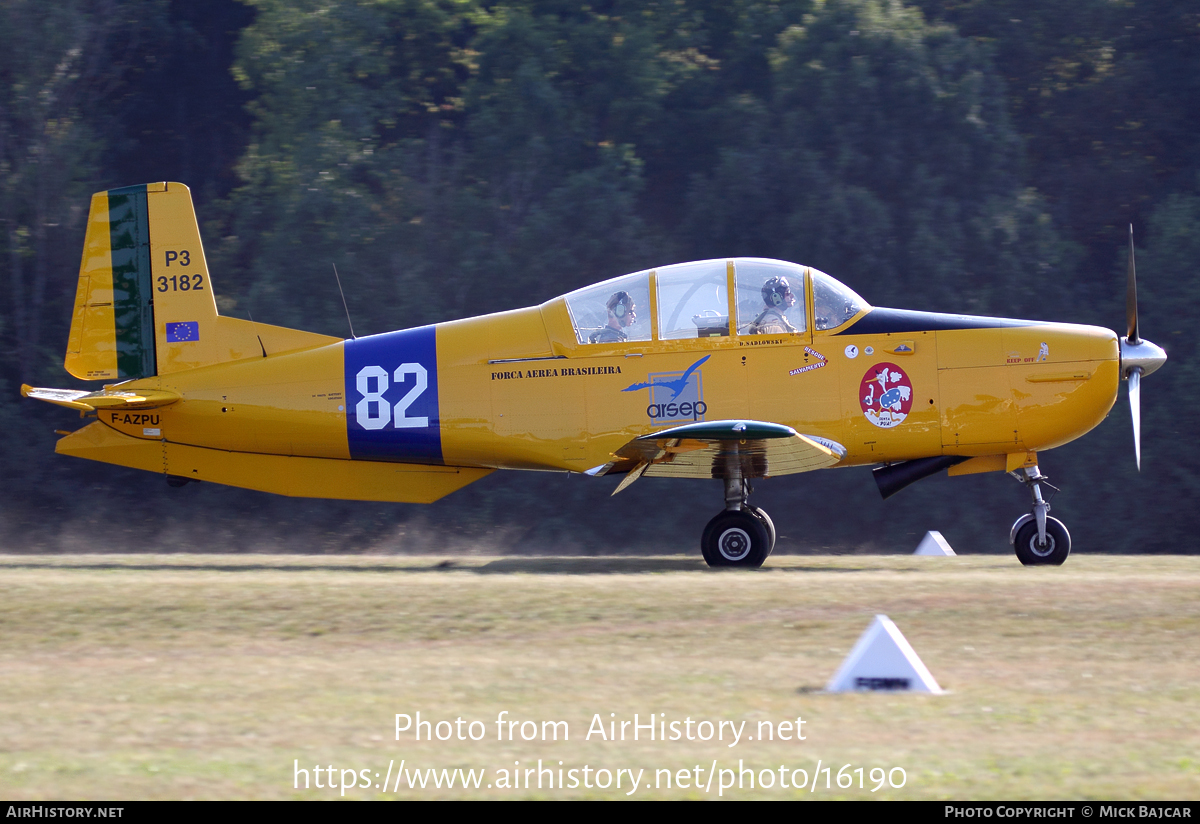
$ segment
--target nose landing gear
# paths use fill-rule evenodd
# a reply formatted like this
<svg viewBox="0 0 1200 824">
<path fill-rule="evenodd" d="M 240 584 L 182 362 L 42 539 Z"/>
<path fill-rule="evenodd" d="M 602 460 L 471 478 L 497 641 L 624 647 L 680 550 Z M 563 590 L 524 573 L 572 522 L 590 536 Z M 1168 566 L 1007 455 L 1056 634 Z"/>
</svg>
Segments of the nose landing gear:
<svg viewBox="0 0 1200 824">
<path fill-rule="evenodd" d="M 1010 473 L 1029 488 L 1032 500 L 1032 513 L 1023 515 L 1014 523 L 1010 533 L 1010 543 L 1014 548 L 1017 557 L 1023 565 L 1062 565 L 1068 557 L 1071 547 L 1070 535 L 1064 524 L 1056 518 L 1049 517 L 1050 505 L 1042 496 L 1041 486 L 1044 485 L 1057 492 L 1037 466 L 1021 468 Z"/>
<path fill-rule="evenodd" d="M 701 540 L 702 555 L 709 566 L 755 568 L 760 567 L 773 549 L 776 538 L 775 528 L 771 520 L 764 511 L 747 503 L 747 498 L 751 491 L 748 481 L 739 476 L 725 478 L 726 509 L 713 518 L 705 528 Z"/>
</svg>

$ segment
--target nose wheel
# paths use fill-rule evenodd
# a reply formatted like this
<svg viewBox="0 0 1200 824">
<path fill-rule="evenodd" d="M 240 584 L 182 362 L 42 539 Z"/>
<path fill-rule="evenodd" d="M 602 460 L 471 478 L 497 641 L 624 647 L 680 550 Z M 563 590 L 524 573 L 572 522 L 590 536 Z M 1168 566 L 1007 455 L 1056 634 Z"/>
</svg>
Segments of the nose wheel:
<svg viewBox="0 0 1200 824">
<path fill-rule="evenodd" d="M 1017 470 L 1011 474 L 1028 487 L 1032 500 L 1032 512 L 1021 516 L 1014 524 L 1010 532 L 1010 542 L 1019 561 L 1024 565 L 1062 565 L 1068 557 L 1071 547 L 1070 535 L 1064 524 L 1056 518 L 1049 517 L 1050 505 L 1048 500 L 1043 498 L 1041 489 L 1043 485 L 1057 493 L 1058 489 L 1049 484 L 1046 476 L 1042 475 L 1037 466 Z"/>
<path fill-rule="evenodd" d="M 775 544 L 776 534 L 773 523 L 764 511 L 745 502 L 751 489 L 742 478 L 726 479 L 726 510 L 714 517 L 705 528 L 701 540 L 702 555 L 710 567 L 732 567 L 759 568 L 770 554 Z"/>
<path fill-rule="evenodd" d="M 1015 531 L 1013 538 L 1013 546 L 1018 559 L 1026 566 L 1043 564 L 1062 565 L 1069 555 L 1071 544 L 1070 535 L 1063 523 L 1056 518 L 1048 517 L 1045 524 L 1045 539 L 1040 538 L 1036 522 L 1029 516 L 1023 516 L 1031 519 Z"/>
</svg>

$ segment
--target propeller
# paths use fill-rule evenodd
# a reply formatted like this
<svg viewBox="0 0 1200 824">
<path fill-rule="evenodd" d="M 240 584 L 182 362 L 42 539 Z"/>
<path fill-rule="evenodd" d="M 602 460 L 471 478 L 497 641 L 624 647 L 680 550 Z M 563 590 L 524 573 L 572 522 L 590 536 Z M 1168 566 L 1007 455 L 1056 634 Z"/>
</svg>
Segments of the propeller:
<svg viewBox="0 0 1200 824">
<path fill-rule="evenodd" d="M 1135 345 L 1141 342 L 1138 333 L 1135 256 L 1132 223 L 1129 227 L 1126 303 L 1127 327 L 1127 338 L 1128 342 Z"/>
<path fill-rule="evenodd" d="M 1138 332 L 1138 325 L 1135 260 L 1132 224 L 1129 228 L 1129 241 L 1126 304 L 1127 335 L 1120 340 L 1120 368 L 1122 377 L 1128 379 L 1128 385 L 1137 465 L 1140 472 L 1140 386 L 1141 378 L 1154 372 L 1165 362 L 1167 357 L 1164 350 L 1151 342 L 1140 339 Z"/>
</svg>

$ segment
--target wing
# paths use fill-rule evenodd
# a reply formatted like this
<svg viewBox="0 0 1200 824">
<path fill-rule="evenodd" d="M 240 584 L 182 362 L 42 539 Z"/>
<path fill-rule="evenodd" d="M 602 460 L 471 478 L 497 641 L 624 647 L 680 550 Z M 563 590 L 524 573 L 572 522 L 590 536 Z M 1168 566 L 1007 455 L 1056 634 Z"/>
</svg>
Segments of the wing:
<svg viewBox="0 0 1200 824">
<path fill-rule="evenodd" d="M 759 478 L 804 472 L 834 466 L 846 455 L 843 445 L 827 439 L 802 435 L 790 427 L 767 422 L 726 420 L 688 424 L 635 438 L 613 453 L 613 460 L 588 472 L 596 476 L 626 470 L 627 476 L 613 493 L 619 492 L 642 475 L 652 477 L 721 478 L 730 477 Z"/>
</svg>

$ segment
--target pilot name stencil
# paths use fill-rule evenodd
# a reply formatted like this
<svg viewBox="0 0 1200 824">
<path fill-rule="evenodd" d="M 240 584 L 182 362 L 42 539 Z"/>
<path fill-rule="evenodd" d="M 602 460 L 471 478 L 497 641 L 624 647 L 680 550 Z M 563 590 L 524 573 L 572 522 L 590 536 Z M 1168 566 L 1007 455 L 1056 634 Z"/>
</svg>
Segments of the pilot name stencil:
<svg viewBox="0 0 1200 824">
<path fill-rule="evenodd" d="M 865 417 L 875 426 L 886 429 L 895 427 L 904 421 L 911 410 L 913 393 L 910 379 L 898 365 L 885 362 L 873 366 L 867 370 L 860 384 L 859 401 Z"/>
</svg>

